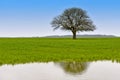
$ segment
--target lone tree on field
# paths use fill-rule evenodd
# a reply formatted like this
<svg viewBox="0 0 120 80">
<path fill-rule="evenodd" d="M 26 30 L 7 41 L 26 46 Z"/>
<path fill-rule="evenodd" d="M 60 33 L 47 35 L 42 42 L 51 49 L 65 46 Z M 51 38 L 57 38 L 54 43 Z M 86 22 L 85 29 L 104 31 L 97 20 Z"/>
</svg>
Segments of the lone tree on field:
<svg viewBox="0 0 120 80">
<path fill-rule="evenodd" d="M 76 32 L 82 31 L 80 32 L 85 31 L 94 31 L 96 29 L 95 26 L 92 21 L 87 14 L 86 11 L 80 8 L 70 8 L 68 9 L 67 9 L 60 15 L 54 18 L 51 24 L 54 29 L 55 30 L 59 28 L 63 30 L 68 30 L 72 32 L 73 34 L 73 39 L 76 39 Z"/>
</svg>

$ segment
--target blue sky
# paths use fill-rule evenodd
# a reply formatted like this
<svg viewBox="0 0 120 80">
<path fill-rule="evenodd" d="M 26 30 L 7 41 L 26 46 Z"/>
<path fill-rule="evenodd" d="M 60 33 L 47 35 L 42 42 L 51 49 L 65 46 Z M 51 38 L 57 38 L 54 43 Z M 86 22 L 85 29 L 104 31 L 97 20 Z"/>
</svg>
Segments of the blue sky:
<svg viewBox="0 0 120 80">
<path fill-rule="evenodd" d="M 61 14 L 64 10 L 68 8 L 75 7 L 81 8 L 87 11 L 88 14 L 93 21 L 97 28 L 98 29 L 93 32 L 81 32 L 77 34 L 96 34 L 113 35 L 120 36 L 120 0 L 0 0 L 0 37 L 29 37 L 38 36 L 57 35 L 71 35 L 72 33 L 68 31 L 63 31 L 59 30 L 53 31 L 53 29 L 50 24 L 53 18 Z"/>
</svg>

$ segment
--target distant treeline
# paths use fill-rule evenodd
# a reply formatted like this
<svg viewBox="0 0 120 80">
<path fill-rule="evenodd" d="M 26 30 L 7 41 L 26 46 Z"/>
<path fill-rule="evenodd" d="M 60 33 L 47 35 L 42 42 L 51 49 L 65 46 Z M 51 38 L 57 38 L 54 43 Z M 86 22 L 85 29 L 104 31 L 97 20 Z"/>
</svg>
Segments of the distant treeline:
<svg viewBox="0 0 120 80">
<path fill-rule="evenodd" d="M 109 38 L 113 37 L 117 37 L 113 35 L 77 35 L 78 38 L 100 38 L 104 37 L 102 38 L 111 37 Z M 53 38 L 72 38 L 72 35 L 55 35 L 51 36 L 46 36 L 44 37 Z"/>
</svg>

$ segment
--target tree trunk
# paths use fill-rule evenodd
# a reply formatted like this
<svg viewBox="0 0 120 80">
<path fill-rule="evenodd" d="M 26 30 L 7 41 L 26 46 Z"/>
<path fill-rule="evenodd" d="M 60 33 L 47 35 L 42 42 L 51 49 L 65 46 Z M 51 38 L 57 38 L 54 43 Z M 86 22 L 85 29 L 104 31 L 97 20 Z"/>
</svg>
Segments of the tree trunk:
<svg viewBox="0 0 120 80">
<path fill-rule="evenodd" d="M 76 31 L 71 33 L 73 33 L 73 39 L 76 39 Z"/>
</svg>

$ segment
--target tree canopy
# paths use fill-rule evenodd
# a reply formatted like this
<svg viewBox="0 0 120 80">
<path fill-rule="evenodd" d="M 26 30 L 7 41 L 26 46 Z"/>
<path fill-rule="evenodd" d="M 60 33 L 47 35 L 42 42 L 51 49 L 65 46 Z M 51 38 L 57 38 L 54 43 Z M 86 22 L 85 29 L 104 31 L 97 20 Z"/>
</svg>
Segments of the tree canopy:
<svg viewBox="0 0 120 80">
<path fill-rule="evenodd" d="M 60 15 L 56 17 L 55 17 L 51 23 L 52 27 L 54 27 L 54 31 L 55 30 L 59 28 L 63 30 L 68 30 L 72 32 L 73 34 L 73 39 L 76 39 L 76 32 L 82 31 L 80 32 L 85 31 L 94 31 L 96 29 L 95 26 L 89 16 L 88 16 L 86 11 L 80 8 L 70 8 L 68 9 L 67 9 Z"/>
</svg>

